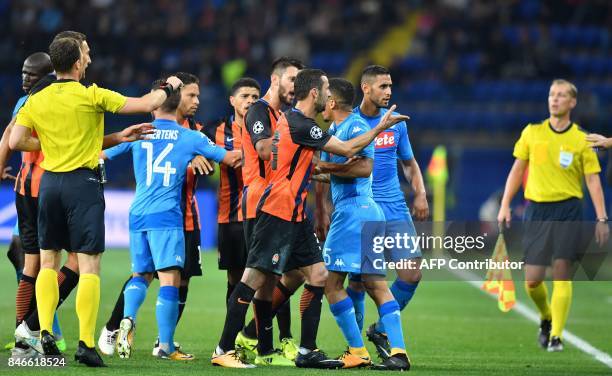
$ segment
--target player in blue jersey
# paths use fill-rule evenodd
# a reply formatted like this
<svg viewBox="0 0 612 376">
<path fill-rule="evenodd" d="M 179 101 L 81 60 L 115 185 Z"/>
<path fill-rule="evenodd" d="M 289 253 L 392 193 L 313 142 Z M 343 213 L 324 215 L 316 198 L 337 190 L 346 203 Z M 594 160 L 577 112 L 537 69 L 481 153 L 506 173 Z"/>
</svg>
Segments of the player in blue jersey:
<svg viewBox="0 0 612 376">
<path fill-rule="evenodd" d="M 146 290 L 155 271 L 159 275 L 160 287 L 156 307 L 160 347 L 157 357 L 173 360 L 193 360 L 193 355 L 175 350 L 173 338 L 178 316 L 178 288 L 180 281 L 180 271 L 184 266 L 185 252 L 181 196 L 187 165 L 197 155 L 235 167 L 241 162 L 240 151 L 228 152 L 214 145 L 203 133 L 184 128 L 176 122 L 176 111 L 180 101 L 180 91 L 175 91 L 154 113 L 156 131 L 149 139 L 119 146 L 105 150 L 102 155 L 111 160 L 120 154 L 132 152 L 136 187 L 136 194 L 130 209 L 129 219 L 130 235 L 130 248 L 133 276 L 124 291 L 124 318 L 121 322 L 117 343 L 117 349 L 120 357 L 129 358 L 131 354 L 137 312 L 146 295 Z M 152 87 L 158 88 L 163 81 L 157 80 Z"/>
<path fill-rule="evenodd" d="M 348 350 L 339 358 L 343 363 L 343 369 L 371 365 L 371 360 L 362 338 L 351 299 L 344 288 L 344 281 L 348 273 L 356 273 L 361 275 L 366 289 L 377 305 L 381 320 L 387 328 L 392 349 L 390 356 L 375 368 L 386 370 L 408 370 L 410 365 L 405 348 L 399 312 L 400 307 L 394 298 L 385 280 L 384 255 L 380 252 L 376 253 L 372 247 L 375 237 L 382 238 L 385 234 L 385 218 L 381 209 L 373 199 L 372 188 L 372 169 L 374 162 L 375 151 L 373 142 L 358 155 L 363 157 L 355 162 L 347 162 L 347 158 L 327 153 L 322 154 L 318 169 L 332 172 L 330 177 L 332 201 L 335 208 L 333 214 L 330 228 L 325 241 L 323 256 L 329 274 L 325 288 L 325 293 L 332 312 L 348 343 Z M 331 96 L 327 103 L 323 116 L 326 121 L 333 120 L 328 132 L 343 141 L 347 141 L 369 131 L 370 127 L 359 115 L 351 112 L 355 94 L 352 84 L 344 79 L 334 78 L 329 81 Z M 330 163 L 341 168 L 330 168 Z"/>
<path fill-rule="evenodd" d="M 387 224 L 386 237 L 394 237 L 398 234 L 417 235 L 402 191 L 400 187 L 397 164 L 399 159 L 405 178 L 410 183 L 414 193 L 413 213 L 416 219 L 423 220 L 429 216 L 429 210 L 426 198 L 426 193 L 421 171 L 412 151 L 405 122 L 401 122 L 382 133 L 375 139 L 375 152 L 372 187 L 375 201 L 383 210 Z M 359 115 L 372 127 L 376 125 L 387 111 L 391 97 L 392 80 L 389 71 L 383 66 L 367 66 L 362 73 L 361 82 L 363 97 L 361 105 L 352 111 Z M 411 268 L 396 271 L 398 277 L 391 286 L 391 290 L 402 311 L 412 298 L 421 278 L 420 266 L 421 258 L 421 249 L 403 248 L 386 249 L 386 253 L 394 262 L 403 259 L 411 259 Z M 365 309 L 365 291 L 359 275 L 351 275 L 349 288 L 346 290 L 353 301 L 359 326 L 363 329 L 363 316 Z M 390 349 L 383 323 L 379 322 L 368 327 L 367 338 L 374 343 L 381 358 L 388 358 Z M 318 225 L 317 232 L 324 235 L 326 214 L 323 210 L 316 214 Z"/>
<path fill-rule="evenodd" d="M 405 177 L 411 185 L 414 194 L 413 213 L 417 220 L 425 220 L 429 215 L 429 211 L 424 183 L 420 168 L 413 154 L 408 135 L 406 122 L 402 122 L 379 135 L 375 141 L 376 145 L 375 160 L 373 172 L 373 187 L 374 199 L 380 206 L 384 213 L 387 225 L 386 237 L 394 237 L 398 234 L 403 235 L 416 236 L 415 228 L 402 191 L 400 187 L 397 164 L 398 159 Z M 365 68 L 362 74 L 361 83 L 363 98 L 361 105 L 354 109 L 371 127 L 376 125 L 378 121 L 387 111 L 392 92 L 392 80 L 389 72 L 385 67 L 374 65 Z M 420 266 L 421 260 L 421 250 L 408 248 L 392 248 L 388 250 L 392 262 L 404 259 L 412 259 L 413 268 L 397 270 L 397 278 L 391 286 L 391 290 L 402 311 L 412 298 L 421 278 Z M 384 324 L 379 321 L 367 329 L 367 338 L 374 343 L 381 357 L 388 357 L 390 348 L 385 333 Z M 352 282 L 351 287 L 358 293 L 354 294 L 358 306 L 363 307 L 359 302 L 360 282 Z"/>
</svg>

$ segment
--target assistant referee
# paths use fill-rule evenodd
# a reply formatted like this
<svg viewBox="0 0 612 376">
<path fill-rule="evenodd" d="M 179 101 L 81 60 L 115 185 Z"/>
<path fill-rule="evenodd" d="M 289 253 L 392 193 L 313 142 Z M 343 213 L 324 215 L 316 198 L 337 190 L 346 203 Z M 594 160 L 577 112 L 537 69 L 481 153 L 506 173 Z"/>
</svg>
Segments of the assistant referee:
<svg viewBox="0 0 612 376">
<path fill-rule="evenodd" d="M 585 131 L 571 121 L 570 114 L 577 102 L 577 88 L 570 82 L 559 79 L 553 81 L 548 95 L 549 118 L 539 123 L 527 125 L 515 145 L 513 154 L 516 159 L 508 177 L 498 217 L 500 224 L 511 220 L 510 203 L 521 185 L 524 174 L 528 166 L 528 177 L 524 195 L 530 202 L 525 213 L 526 229 L 523 241 L 525 250 L 525 283 L 527 292 L 538 308 L 541 316 L 540 330 L 538 339 L 541 346 L 550 352 L 564 350 L 561 337 L 569 311 L 572 294 L 571 267 L 581 254 L 580 226 L 583 219 L 582 206 L 583 192 L 582 188 L 583 176 L 594 205 L 598 221 L 595 233 L 596 240 L 601 245 L 607 241 L 609 234 L 604 198 L 599 175 L 601 170 L 596 154 L 587 141 Z M 551 264 L 552 258 L 553 289 L 552 298 L 549 305 L 547 288 L 544 281 L 546 267 Z"/>
<path fill-rule="evenodd" d="M 98 169 L 98 156 L 103 146 L 108 147 L 119 142 L 138 140 L 147 129 L 141 126 L 132 126 L 117 134 L 104 137 L 104 112 L 123 113 L 147 113 L 161 105 L 169 94 L 180 87 L 182 81 L 172 76 L 163 87 L 139 98 L 127 98 L 120 94 L 94 85 L 87 87 L 78 82 L 83 78 L 89 62 L 79 42 L 72 38 L 61 38 L 53 41 L 49 48 L 50 59 L 57 75 L 56 81 L 30 97 L 17 115 L 9 143 L 12 149 L 26 151 L 42 150 L 45 158 L 41 165 L 45 171 L 41 179 L 39 198 L 39 241 L 41 249 L 41 268 L 36 284 L 36 297 L 40 320 L 42 346 L 46 355 L 60 355 L 52 333 L 53 316 L 58 302 L 57 272 L 61 258 L 60 250 L 67 249 L 77 253 L 80 273 L 79 284 L 76 299 L 76 309 L 79 320 L 80 339 L 75 359 L 89 366 L 98 367 L 105 365 L 94 347 L 94 333 L 100 298 L 100 261 L 104 246 L 104 196 Z M 36 131 L 38 138 L 32 137 L 32 131 Z"/>
</svg>

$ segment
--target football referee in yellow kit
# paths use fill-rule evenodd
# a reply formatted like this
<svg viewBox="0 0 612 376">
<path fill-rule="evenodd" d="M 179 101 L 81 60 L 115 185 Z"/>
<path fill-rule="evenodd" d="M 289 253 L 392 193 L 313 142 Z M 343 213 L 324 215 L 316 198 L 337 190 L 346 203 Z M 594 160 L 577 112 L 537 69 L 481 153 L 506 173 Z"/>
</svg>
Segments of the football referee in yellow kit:
<svg viewBox="0 0 612 376">
<path fill-rule="evenodd" d="M 500 224 L 511 220 L 510 203 L 520 187 L 527 167 L 528 175 L 524 196 L 530 202 L 525 212 L 526 232 L 523 240 L 525 268 L 526 291 L 539 310 L 541 318 L 538 340 L 541 346 L 550 352 L 563 350 L 562 334 L 569 311 L 572 295 L 571 271 L 573 262 L 581 255 L 580 223 L 583 219 L 582 206 L 583 191 L 582 184 L 584 179 L 593 203 L 597 217 L 595 237 L 600 246 L 608 240 L 609 232 L 603 193 L 599 176 L 601 170 L 596 154 L 586 139 L 586 132 L 570 120 L 570 114 L 577 102 L 577 89 L 572 83 L 560 79 L 552 82 L 548 98 L 550 117 L 540 123 L 526 125 L 512 153 L 516 159 L 508 177 L 498 217 Z M 552 260 L 553 291 L 550 303 L 546 286 L 544 282 L 546 267 L 551 265 Z"/>
<path fill-rule="evenodd" d="M 77 253 L 80 275 L 76 300 L 76 309 L 79 320 L 80 339 L 75 359 L 89 366 L 99 367 L 105 365 L 94 347 L 94 333 L 100 298 L 100 260 L 104 247 L 104 200 L 101 175 L 98 166 L 98 156 L 103 147 L 109 147 L 120 142 L 136 140 L 151 129 L 144 125 L 132 126 L 116 134 L 104 136 L 104 112 L 123 113 L 142 113 L 149 112 L 160 106 L 171 93 L 180 87 L 182 81 L 172 76 L 163 87 L 139 98 L 127 98 L 120 94 L 94 85 L 87 87 L 79 82 L 84 76 L 89 60 L 80 42 L 72 38 L 60 38 L 53 41 L 49 48 L 50 59 L 57 75 L 57 80 L 29 97 L 17 116 L 9 143 L 12 149 L 26 151 L 42 150 L 44 157 L 41 167 L 45 170 L 40 182 L 38 227 L 41 252 L 41 268 L 35 286 L 41 333 L 41 344 L 46 355 L 60 355 L 52 333 L 52 323 L 59 296 L 57 274 L 63 248 Z M 31 134 L 35 131 L 38 139 Z"/>
</svg>

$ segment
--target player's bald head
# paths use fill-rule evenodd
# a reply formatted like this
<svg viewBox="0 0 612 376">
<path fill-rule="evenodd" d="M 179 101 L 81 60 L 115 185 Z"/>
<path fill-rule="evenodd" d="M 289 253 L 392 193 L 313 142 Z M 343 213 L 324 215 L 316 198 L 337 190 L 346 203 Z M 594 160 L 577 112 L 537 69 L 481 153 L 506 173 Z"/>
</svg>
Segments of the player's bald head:
<svg viewBox="0 0 612 376">
<path fill-rule="evenodd" d="M 30 70 L 34 73 L 41 77 L 49 74 L 53 72 L 53 69 L 50 57 L 47 53 L 43 52 L 37 52 L 28 56 L 24 61 L 24 67 Z"/>
<path fill-rule="evenodd" d="M 362 72 L 361 79 L 361 84 L 367 83 L 371 84 L 375 81 L 378 76 L 391 75 L 388 69 L 382 66 L 378 65 L 370 65 L 365 68 Z"/>
</svg>

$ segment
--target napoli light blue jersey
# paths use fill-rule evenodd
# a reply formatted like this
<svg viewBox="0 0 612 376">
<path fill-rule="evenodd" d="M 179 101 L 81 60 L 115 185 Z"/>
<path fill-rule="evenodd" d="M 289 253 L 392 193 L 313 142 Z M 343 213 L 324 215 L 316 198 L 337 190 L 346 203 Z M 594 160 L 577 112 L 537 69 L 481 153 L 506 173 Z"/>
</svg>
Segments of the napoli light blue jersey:
<svg viewBox="0 0 612 376">
<path fill-rule="evenodd" d="M 24 95 L 18 100 L 14 108 L 12 115 L 13 119 L 17 114 L 21 108 L 25 103 L 28 97 L 28 95 Z"/>
<path fill-rule="evenodd" d="M 130 231 L 144 231 L 156 229 L 162 229 L 183 228 L 183 217 L 180 204 L 183 185 L 187 166 L 195 155 L 202 155 L 219 163 L 224 157 L 227 151 L 216 146 L 202 133 L 183 128 L 174 121 L 159 119 L 152 122 L 156 129 L 151 139 L 128 143 L 123 143 L 104 151 L 108 159 L 112 159 L 121 154 L 132 151 L 136 186 L 136 193 L 135 198 L 130 208 L 130 216 L 129 221 Z"/>
<path fill-rule="evenodd" d="M 397 164 L 397 159 L 404 160 L 410 160 L 414 158 L 407 131 L 407 126 L 405 122 L 400 122 L 379 134 L 375 140 L 375 155 L 373 169 L 373 183 L 372 188 L 375 202 L 391 202 L 399 200 L 404 200 L 404 195 L 400 188 Z M 384 108 L 380 109 L 378 116 L 374 117 L 367 116 L 361 112 L 358 106 L 352 111 L 366 121 L 370 128 L 374 128 L 388 110 Z"/>
<path fill-rule="evenodd" d="M 372 176 L 365 178 L 348 178 L 340 177 L 331 174 L 331 186 L 332 202 L 336 205 L 341 201 L 346 198 L 361 196 L 373 198 L 372 187 Z M 369 131 L 369 125 L 355 113 L 350 115 L 339 124 L 332 123 L 328 131 L 329 134 L 334 135 L 342 141 L 347 141 Z M 326 152 L 322 152 L 321 158 L 323 161 L 341 164 L 346 162 L 347 158 L 343 156 L 335 155 Z M 374 160 L 374 142 L 373 142 L 357 154 Z"/>
</svg>

